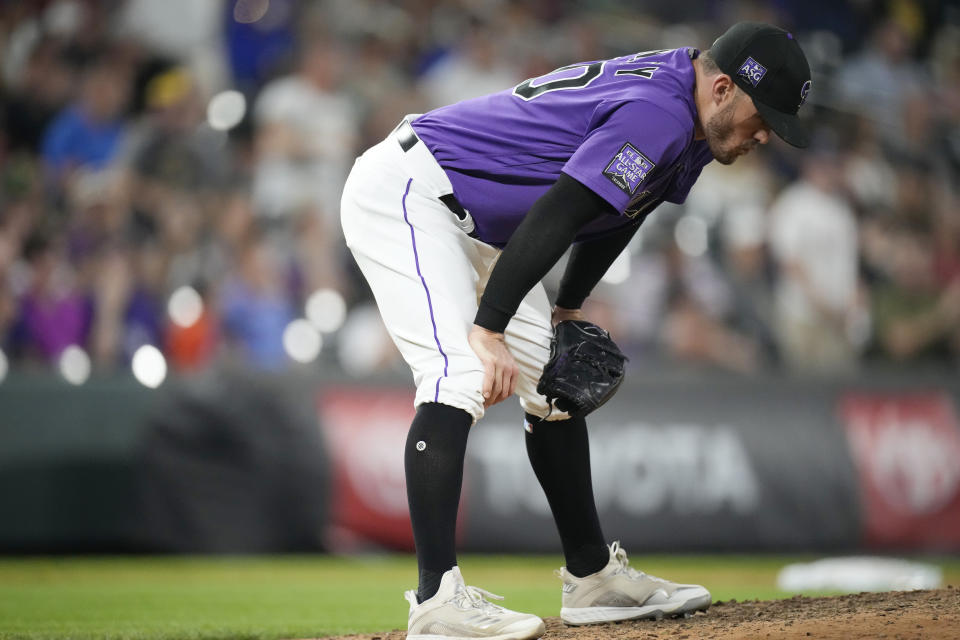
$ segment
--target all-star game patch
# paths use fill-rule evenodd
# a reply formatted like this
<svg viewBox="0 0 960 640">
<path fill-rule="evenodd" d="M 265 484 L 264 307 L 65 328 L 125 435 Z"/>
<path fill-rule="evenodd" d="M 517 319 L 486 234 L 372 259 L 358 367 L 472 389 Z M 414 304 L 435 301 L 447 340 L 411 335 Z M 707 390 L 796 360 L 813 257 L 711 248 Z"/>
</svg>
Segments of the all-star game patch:
<svg viewBox="0 0 960 640">
<path fill-rule="evenodd" d="M 625 143 L 613 158 L 602 173 L 607 178 L 628 195 L 632 196 L 643 181 L 656 165 L 629 143 Z"/>
<path fill-rule="evenodd" d="M 748 57 L 738 70 L 738 75 L 746 78 L 755 88 L 763 78 L 767 71 L 766 67 L 755 60 L 751 57 Z"/>
</svg>

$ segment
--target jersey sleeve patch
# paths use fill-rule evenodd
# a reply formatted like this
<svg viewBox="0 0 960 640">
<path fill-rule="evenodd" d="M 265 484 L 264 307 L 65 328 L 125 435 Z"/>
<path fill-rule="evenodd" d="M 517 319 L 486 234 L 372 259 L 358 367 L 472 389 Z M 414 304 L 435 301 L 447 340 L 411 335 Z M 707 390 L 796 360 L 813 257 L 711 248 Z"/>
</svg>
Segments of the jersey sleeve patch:
<svg viewBox="0 0 960 640">
<path fill-rule="evenodd" d="M 603 175 L 629 196 L 633 195 L 656 165 L 642 153 L 629 143 L 625 143 L 611 160 L 603 171 Z"/>
</svg>

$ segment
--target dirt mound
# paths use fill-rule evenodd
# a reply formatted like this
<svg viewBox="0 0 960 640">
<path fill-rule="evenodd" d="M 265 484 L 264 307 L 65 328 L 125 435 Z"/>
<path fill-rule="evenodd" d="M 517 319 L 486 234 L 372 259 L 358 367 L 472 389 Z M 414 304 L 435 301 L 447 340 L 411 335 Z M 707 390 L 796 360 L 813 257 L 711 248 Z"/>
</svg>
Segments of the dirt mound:
<svg viewBox="0 0 960 640">
<path fill-rule="evenodd" d="M 546 618 L 547 631 L 543 640 L 658 640 L 736 640 L 769 639 L 786 640 L 815 638 L 821 640 L 879 639 L 902 640 L 960 640 L 960 589 L 950 588 L 930 591 L 870 593 L 819 598 L 797 597 L 771 601 L 721 601 L 714 603 L 708 612 L 688 619 L 645 621 L 568 628 L 557 618 Z M 332 640 L 403 640 L 406 632 L 398 630 L 379 634 L 342 636 Z"/>
</svg>

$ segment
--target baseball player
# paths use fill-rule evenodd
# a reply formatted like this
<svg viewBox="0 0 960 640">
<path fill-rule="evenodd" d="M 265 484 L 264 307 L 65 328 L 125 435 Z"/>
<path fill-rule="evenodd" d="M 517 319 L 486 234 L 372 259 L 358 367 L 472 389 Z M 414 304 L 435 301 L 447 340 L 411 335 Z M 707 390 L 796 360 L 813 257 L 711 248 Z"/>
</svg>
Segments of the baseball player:
<svg viewBox="0 0 960 640">
<path fill-rule="evenodd" d="M 809 136 L 796 115 L 811 86 L 808 62 L 792 34 L 770 25 L 740 22 L 719 38 L 707 52 L 685 47 L 570 65 L 498 93 L 408 117 L 385 139 L 358 158 L 344 188 L 341 216 L 345 239 L 371 287 L 388 330 L 414 375 L 416 411 L 404 453 L 408 498 L 419 568 L 419 589 L 409 592 L 408 639 L 475 638 L 518 640 L 542 636 L 545 626 L 537 616 L 511 611 L 489 602 L 493 594 L 465 584 L 455 560 L 455 528 L 468 432 L 488 407 L 516 393 L 524 410 L 527 454 L 552 510 L 563 548 L 561 619 L 571 625 L 683 614 L 708 608 L 712 597 L 702 586 L 676 584 L 632 569 L 619 543 L 606 544 L 593 498 L 586 420 L 560 411 L 536 391 L 538 380 L 549 357 L 554 323 L 583 319 L 580 306 L 649 213 L 663 200 L 682 204 L 702 168 L 713 159 L 727 165 L 776 133 L 792 146 L 806 146 Z M 570 259 L 552 307 L 540 280 L 572 244 Z"/>
</svg>

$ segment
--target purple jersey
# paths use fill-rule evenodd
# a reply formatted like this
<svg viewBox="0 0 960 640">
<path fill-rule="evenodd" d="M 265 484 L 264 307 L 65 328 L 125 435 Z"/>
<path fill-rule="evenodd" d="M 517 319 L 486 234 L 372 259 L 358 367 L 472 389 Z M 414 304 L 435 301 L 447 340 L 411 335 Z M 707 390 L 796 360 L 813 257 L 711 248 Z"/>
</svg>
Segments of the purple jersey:
<svg viewBox="0 0 960 640">
<path fill-rule="evenodd" d="M 562 171 L 582 183 L 611 204 L 620 215 L 605 216 L 585 226 L 576 240 L 589 239 L 637 222 L 663 200 L 682 203 L 703 167 L 713 159 L 705 141 L 694 141 L 696 110 L 693 96 L 695 75 L 691 61 L 698 53 L 695 49 L 681 48 L 567 66 L 508 90 L 433 110 L 413 121 L 414 129 L 446 172 L 454 188 L 454 195 L 473 217 L 479 239 L 495 246 L 504 246 L 534 202 L 554 184 Z"/>
</svg>

